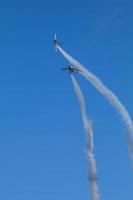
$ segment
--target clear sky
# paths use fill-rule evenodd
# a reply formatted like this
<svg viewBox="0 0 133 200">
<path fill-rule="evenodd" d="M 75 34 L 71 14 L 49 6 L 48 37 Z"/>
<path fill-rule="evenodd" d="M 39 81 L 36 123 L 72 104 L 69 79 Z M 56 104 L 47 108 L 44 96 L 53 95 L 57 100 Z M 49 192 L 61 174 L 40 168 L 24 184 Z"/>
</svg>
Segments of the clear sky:
<svg viewBox="0 0 133 200">
<path fill-rule="evenodd" d="M 61 55 L 55 52 L 52 42 L 52 35 L 56 32 L 64 48 L 93 72 L 100 77 L 105 84 L 116 93 L 127 108 L 133 117 L 133 100 L 132 89 L 133 81 L 132 77 L 133 71 L 133 58 L 132 54 L 133 50 L 133 14 L 132 10 L 133 6 L 133 2 L 129 0 L 118 0 L 104 1 L 95 0 L 91 1 L 87 0 L 58 0 L 54 1 L 50 0 L 11 0 L 0 1 L 0 117 L 0 199 L 5 200 L 75 200 L 88 200 L 87 166 L 85 154 L 85 137 L 80 117 L 80 113 L 76 97 L 74 93 L 69 75 L 60 70 L 68 64 Z M 86 98 L 88 115 L 93 121 L 94 140 L 100 190 L 101 196 L 101 200 L 129 200 L 133 199 L 133 175 L 128 157 L 127 148 L 124 133 L 124 128 L 118 116 L 114 110 L 98 92 L 84 79 L 77 74 L 76 77 L 81 87 Z"/>
</svg>

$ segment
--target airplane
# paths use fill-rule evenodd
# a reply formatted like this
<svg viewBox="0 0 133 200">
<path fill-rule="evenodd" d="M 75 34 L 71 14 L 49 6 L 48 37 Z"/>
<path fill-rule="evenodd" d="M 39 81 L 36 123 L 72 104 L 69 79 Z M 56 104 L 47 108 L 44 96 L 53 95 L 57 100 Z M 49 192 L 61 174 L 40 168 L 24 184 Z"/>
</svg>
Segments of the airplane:
<svg viewBox="0 0 133 200">
<path fill-rule="evenodd" d="M 66 71 L 70 73 L 74 73 L 75 72 L 80 71 L 80 70 L 76 68 L 69 64 L 68 67 L 63 68 L 62 70 Z"/>
<path fill-rule="evenodd" d="M 55 33 L 53 39 L 54 46 L 57 52 L 58 45 L 62 44 L 57 40 L 57 37 Z"/>
</svg>

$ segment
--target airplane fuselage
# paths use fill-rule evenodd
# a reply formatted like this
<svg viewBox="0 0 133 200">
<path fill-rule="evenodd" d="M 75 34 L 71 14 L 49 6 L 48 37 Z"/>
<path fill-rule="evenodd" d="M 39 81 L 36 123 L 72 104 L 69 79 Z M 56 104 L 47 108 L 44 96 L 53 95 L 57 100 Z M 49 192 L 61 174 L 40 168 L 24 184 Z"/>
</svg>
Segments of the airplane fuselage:
<svg viewBox="0 0 133 200">
<path fill-rule="evenodd" d="M 67 68 L 68 72 L 72 73 L 75 72 L 74 68 L 69 67 Z"/>
<path fill-rule="evenodd" d="M 57 49 L 60 44 L 60 43 L 57 39 L 56 34 L 54 34 L 53 41 L 55 49 L 57 50 Z"/>
<path fill-rule="evenodd" d="M 72 73 L 76 72 L 76 68 L 75 70 L 74 68 L 70 66 L 65 68 L 64 69 L 64 70 L 70 73 Z"/>
</svg>

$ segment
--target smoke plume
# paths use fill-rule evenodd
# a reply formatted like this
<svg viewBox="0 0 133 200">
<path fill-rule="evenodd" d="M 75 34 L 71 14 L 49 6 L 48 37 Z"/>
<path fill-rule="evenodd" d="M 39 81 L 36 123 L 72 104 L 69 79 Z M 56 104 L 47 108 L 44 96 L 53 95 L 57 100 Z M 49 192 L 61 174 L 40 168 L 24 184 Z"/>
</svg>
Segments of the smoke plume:
<svg viewBox="0 0 133 200">
<path fill-rule="evenodd" d="M 86 153 L 87 157 L 89 172 L 88 180 L 89 180 L 90 189 L 91 199 L 94 200 L 99 200 L 99 191 L 98 189 L 97 178 L 96 163 L 95 158 L 93 152 L 93 133 L 91 125 L 91 123 L 87 117 L 86 111 L 86 107 L 84 97 L 80 88 L 76 80 L 72 74 L 71 76 L 73 87 L 77 96 L 80 107 L 81 115 L 83 123 L 84 128 L 85 130 L 87 141 Z"/>
<path fill-rule="evenodd" d="M 66 58 L 71 65 L 78 69 L 80 74 L 86 78 L 108 101 L 116 110 L 121 118 L 126 128 L 126 137 L 128 146 L 129 154 L 132 164 L 133 167 L 133 124 L 130 116 L 126 108 L 125 107 L 114 93 L 104 85 L 100 79 L 98 78 L 92 73 L 87 69 L 71 56 L 67 53 L 59 46 L 58 45 L 58 49 L 62 55 Z"/>
</svg>

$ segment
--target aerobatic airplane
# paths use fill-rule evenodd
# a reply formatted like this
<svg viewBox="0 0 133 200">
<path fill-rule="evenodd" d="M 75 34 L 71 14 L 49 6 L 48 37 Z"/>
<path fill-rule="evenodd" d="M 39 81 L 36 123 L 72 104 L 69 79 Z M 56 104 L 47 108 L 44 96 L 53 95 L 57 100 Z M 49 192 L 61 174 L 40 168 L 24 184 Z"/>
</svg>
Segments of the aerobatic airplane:
<svg viewBox="0 0 133 200">
<path fill-rule="evenodd" d="M 57 40 L 57 37 L 55 33 L 53 39 L 54 46 L 57 52 L 58 45 L 62 44 Z"/>
<path fill-rule="evenodd" d="M 66 71 L 70 73 L 74 73 L 75 72 L 80 71 L 80 70 L 76 68 L 69 64 L 68 67 L 63 68 L 62 70 Z"/>
</svg>

